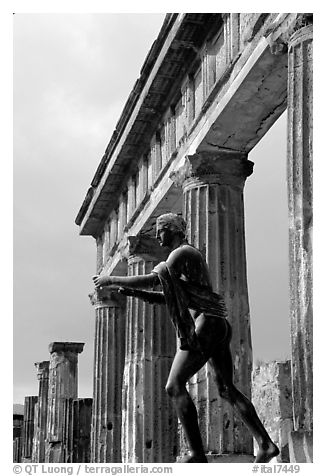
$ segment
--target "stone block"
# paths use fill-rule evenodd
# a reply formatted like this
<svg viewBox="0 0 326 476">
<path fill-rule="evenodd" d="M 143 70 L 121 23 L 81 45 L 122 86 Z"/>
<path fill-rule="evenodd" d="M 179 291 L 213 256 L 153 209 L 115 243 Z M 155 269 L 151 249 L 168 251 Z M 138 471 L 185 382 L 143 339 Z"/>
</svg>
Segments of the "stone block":
<svg viewBox="0 0 326 476">
<path fill-rule="evenodd" d="M 308 431 L 299 430 L 290 432 L 288 436 L 289 444 L 290 461 L 297 463 L 313 463 L 313 435 L 312 431 L 308 432 Z"/>
<path fill-rule="evenodd" d="M 290 361 L 282 362 L 273 361 L 268 363 L 263 363 L 256 367 L 253 372 L 253 385 L 252 400 L 259 416 L 271 437 L 274 442 L 279 446 L 280 454 L 276 459 L 280 462 L 290 462 L 288 436 L 289 432 L 293 430 L 292 403 L 292 394 L 291 365 Z"/>
</svg>

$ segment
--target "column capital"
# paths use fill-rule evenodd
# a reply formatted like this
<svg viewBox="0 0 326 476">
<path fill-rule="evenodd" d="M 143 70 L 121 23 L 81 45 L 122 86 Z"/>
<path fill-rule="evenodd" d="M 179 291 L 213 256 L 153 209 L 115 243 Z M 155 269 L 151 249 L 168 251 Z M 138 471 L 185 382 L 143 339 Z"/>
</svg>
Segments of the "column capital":
<svg viewBox="0 0 326 476">
<path fill-rule="evenodd" d="M 118 293 L 116 289 L 112 289 L 107 286 L 96 290 L 93 293 L 89 294 L 89 296 L 91 303 L 95 308 L 104 307 L 121 307 L 125 301 L 125 297 Z"/>
<path fill-rule="evenodd" d="M 313 24 L 312 23 L 306 25 L 295 31 L 294 32 L 291 36 L 288 43 L 289 47 L 289 49 L 297 44 L 303 42 L 301 41 L 309 40 L 312 38 L 313 30 Z"/>
<path fill-rule="evenodd" d="M 194 180 L 197 184 L 200 180 L 206 183 L 215 183 L 235 185 L 242 185 L 247 177 L 252 174 L 254 163 L 247 159 L 247 154 L 244 152 L 219 152 L 204 152 L 186 156 L 184 165 L 177 170 L 171 173 L 170 177 L 176 185 L 184 187 Z"/>
<path fill-rule="evenodd" d="M 35 365 L 37 372 L 37 376 L 38 380 L 41 380 L 43 378 L 48 378 L 49 374 L 49 366 L 50 362 L 48 361 L 44 361 L 40 362 L 37 362 L 33 364 Z"/>
<path fill-rule="evenodd" d="M 297 32 L 308 26 L 312 29 L 313 17 L 313 13 L 287 13 L 289 14 L 284 14 L 277 18 L 268 28 L 264 35 L 266 37 L 272 53 L 277 55 L 286 53 L 293 39 Z"/>
<path fill-rule="evenodd" d="M 128 236 L 127 243 L 125 248 L 122 253 L 123 256 L 128 259 L 133 259 L 137 256 L 148 260 L 155 261 L 159 261 L 166 260 L 169 253 L 169 250 L 160 246 L 158 240 L 148 235 L 144 234 L 139 234 L 135 236 Z"/>
<path fill-rule="evenodd" d="M 84 343 L 70 342 L 53 342 L 49 344 L 49 350 L 50 354 L 54 353 L 55 352 L 68 352 L 75 353 L 77 354 L 82 352 L 85 344 Z"/>
</svg>

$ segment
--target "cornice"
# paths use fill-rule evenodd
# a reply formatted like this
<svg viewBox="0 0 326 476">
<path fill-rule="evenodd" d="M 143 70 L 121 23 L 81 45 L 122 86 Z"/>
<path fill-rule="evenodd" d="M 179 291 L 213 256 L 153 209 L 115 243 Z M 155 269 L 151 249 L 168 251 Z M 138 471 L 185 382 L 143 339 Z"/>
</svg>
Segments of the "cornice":
<svg viewBox="0 0 326 476">
<path fill-rule="evenodd" d="M 84 343 L 74 342 L 53 342 L 49 344 L 49 350 L 50 354 L 56 352 L 61 352 L 65 353 L 67 352 L 72 353 L 76 353 L 77 354 L 82 352 L 85 344 Z"/>
</svg>

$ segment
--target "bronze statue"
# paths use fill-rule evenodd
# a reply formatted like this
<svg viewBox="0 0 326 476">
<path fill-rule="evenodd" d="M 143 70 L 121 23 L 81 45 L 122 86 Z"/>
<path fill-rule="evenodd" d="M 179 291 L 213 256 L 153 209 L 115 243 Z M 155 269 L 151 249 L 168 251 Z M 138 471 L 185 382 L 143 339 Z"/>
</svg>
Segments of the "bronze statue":
<svg viewBox="0 0 326 476">
<path fill-rule="evenodd" d="M 170 213 L 158 216 L 156 237 L 161 245 L 171 250 L 167 260 L 156 265 L 150 274 L 130 277 L 110 276 L 94 276 L 93 280 L 96 288 L 107 286 L 119 287 L 121 293 L 137 297 L 151 303 L 166 304 L 180 341 L 180 345 L 173 362 L 165 390 L 172 399 L 189 444 L 190 454 L 181 461 L 187 463 L 207 463 L 198 424 L 197 410 L 186 388 L 187 381 L 209 361 L 214 371 L 220 396 L 225 399 L 232 405 L 257 441 L 259 448 L 255 461 L 257 463 L 266 463 L 279 454 L 277 446 L 273 443 L 258 416 L 250 400 L 237 389 L 233 382 L 233 365 L 230 347 L 232 329 L 228 321 L 223 298 L 218 294 L 213 292 L 207 265 L 200 251 L 189 244 L 185 238 L 186 224 L 182 217 Z M 147 290 L 159 284 L 162 286 L 162 292 Z"/>
</svg>

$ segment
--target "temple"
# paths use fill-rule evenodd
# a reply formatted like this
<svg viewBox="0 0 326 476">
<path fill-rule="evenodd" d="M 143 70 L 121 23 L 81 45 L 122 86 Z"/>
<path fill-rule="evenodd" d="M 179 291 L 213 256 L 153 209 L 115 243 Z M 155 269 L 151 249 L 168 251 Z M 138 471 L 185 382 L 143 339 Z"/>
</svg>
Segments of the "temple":
<svg viewBox="0 0 326 476">
<path fill-rule="evenodd" d="M 128 275 L 147 273 L 161 257 L 154 240 L 155 218 L 168 210 L 183 215 L 188 225 L 188 240 L 202 251 L 208 264 L 215 289 L 225 297 L 233 330 L 232 347 L 236 385 L 251 398 L 252 353 L 247 283 L 243 194 L 247 177 L 254 173 L 254 165 L 248 158 L 249 153 L 283 112 L 288 108 L 288 190 L 290 259 L 293 425 L 288 432 L 288 443 L 293 461 L 311 460 L 312 434 L 312 258 L 311 241 L 312 219 L 312 14 L 247 14 L 226 13 L 222 14 L 168 14 L 142 68 L 141 73 L 128 99 L 76 219 L 81 235 L 93 235 L 97 246 L 97 273 Z M 162 394 L 175 345 L 168 319 L 160 326 L 162 307 L 146 305 L 133 297 L 117 302 L 113 294 L 107 300 L 96 301 L 97 324 L 94 393 L 97 402 L 93 417 L 92 452 L 95 461 L 103 461 L 101 454 L 113 461 L 114 455 L 122 461 L 139 462 L 172 461 L 185 451 L 182 433 L 177 440 L 165 436 L 176 426 L 175 415 Z M 253 453 L 252 438 L 227 404 L 219 399 L 207 365 L 190 381 L 189 390 L 197 405 L 206 452 L 212 460 L 248 461 Z M 110 413 L 116 423 L 108 426 L 105 420 Z M 114 396 L 104 388 L 114 382 Z M 101 413 L 110 402 L 109 412 Z M 114 353 L 114 359 L 108 359 L 107 353 Z M 102 434 L 96 429 L 101 421 Z M 126 327 L 126 334 L 118 327 Z"/>
<path fill-rule="evenodd" d="M 203 253 L 209 267 L 214 289 L 224 296 L 233 330 L 232 350 L 234 362 L 235 383 L 244 394 L 262 401 L 261 386 L 271 390 L 271 396 L 260 414 L 264 422 L 272 425 L 273 434 L 282 448 L 279 461 L 312 462 L 312 102 L 312 14 L 291 13 L 178 13 L 167 14 L 158 36 L 149 52 L 98 167 L 76 218 L 81 235 L 92 235 L 96 242 L 97 273 L 131 276 L 144 274 L 165 257 L 155 238 L 155 220 L 161 213 L 172 212 L 183 215 L 188 225 L 187 239 Z M 163 306 L 147 304 L 137 299 L 102 290 L 90 295 L 95 317 L 94 383 L 89 455 L 91 462 L 176 462 L 186 451 L 184 438 L 164 389 L 176 346 L 175 334 Z M 252 350 L 246 264 L 244 192 L 247 178 L 254 180 L 254 165 L 248 158 L 249 153 L 286 109 L 288 121 L 288 182 L 290 286 L 291 362 L 269 365 L 252 374 Z M 49 364 L 38 364 L 40 390 L 36 405 L 36 434 L 43 435 L 46 422 L 44 410 L 45 389 L 40 384 L 49 378 L 47 435 L 45 443 L 35 444 L 35 452 L 48 462 L 69 461 L 69 446 L 65 441 L 72 401 L 76 398 L 73 367 L 81 346 L 52 344 Z M 209 366 L 205 366 L 189 383 L 189 391 L 197 406 L 205 450 L 210 462 L 253 462 L 254 440 L 227 403 L 219 398 Z M 56 383 L 59 372 L 73 380 L 62 391 Z M 24 458 L 32 457 L 28 438 L 23 445 Z M 272 407 L 279 416 L 278 427 L 271 421 L 269 412 Z M 29 431 L 32 412 L 28 410 L 24 432 Z M 28 397 L 28 408 L 34 405 L 36 397 Z M 288 396 L 287 406 L 280 396 L 285 390 Z M 57 373 L 53 374 L 54 362 L 60 362 Z"/>
</svg>

